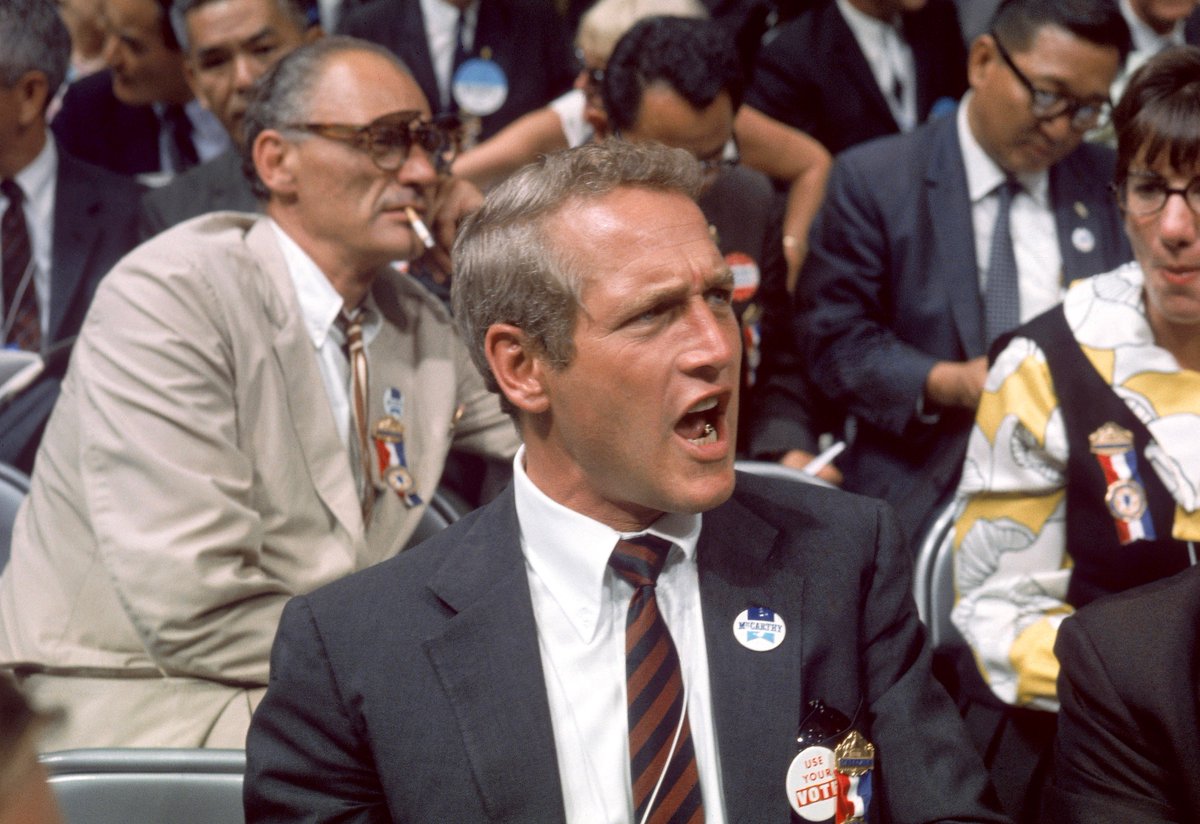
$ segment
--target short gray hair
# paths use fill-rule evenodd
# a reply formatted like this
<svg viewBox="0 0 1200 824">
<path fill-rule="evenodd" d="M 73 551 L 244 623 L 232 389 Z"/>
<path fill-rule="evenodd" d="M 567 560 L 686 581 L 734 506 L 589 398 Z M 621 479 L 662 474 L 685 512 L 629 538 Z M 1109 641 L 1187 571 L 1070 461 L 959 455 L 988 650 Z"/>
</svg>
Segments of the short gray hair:
<svg viewBox="0 0 1200 824">
<path fill-rule="evenodd" d="M 690 153 L 652 143 L 631 143 L 613 139 L 546 156 L 525 167 L 490 192 L 481 208 L 462 223 L 453 250 L 452 299 L 456 322 L 474 362 L 492 392 L 500 390 L 485 356 L 485 335 L 493 324 L 510 324 L 521 329 L 554 369 L 566 367 L 574 356 L 573 336 L 584 276 L 577 255 L 549 233 L 547 225 L 551 218 L 573 203 L 597 199 L 623 186 L 678 193 L 693 199 L 698 195 L 702 177 L 699 165 Z M 510 414 L 516 411 L 501 392 L 502 405 Z"/>
<path fill-rule="evenodd" d="M 243 120 L 243 143 L 242 148 L 243 170 L 256 196 L 265 202 L 270 193 L 258 176 L 253 159 L 253 146 L 259 134 L 268 129 L 283 131 L 291 124 L 307 121 L 312 89 L 319 80 L 326 61 L 335 55 L 350 52 L 367 52 L 380 55 L 408 77 L 411 73 L 396 55 L 381 45 L 347 36 L 329 36 L 301 46 L 284 57 L 267 71 L 256 83 Z"/>
<path fill-rule="evenodd" d="M 190 49 L 190 40 L 186 17 L 192 12 L 217 0 L 174 0 L 169 11 L 170 25 L 181 50 L 186 54 Z M 306 0 L 266 0 L 277 6 L 292 23 L 302 32 L 310 27 Z"/>
<path fill-rule="evenodd" d="M 54 0 L 4 0 L 0 5 L 0 83 L 9 88 L 17 84 L 24 75 L 31 71 L 41 72 L 46 78 L 49 90 L 47 97 L 47 105 L 64 81 L 69 63 L 71 50 L 70 34 L 58 13 Z"/>
</svg>

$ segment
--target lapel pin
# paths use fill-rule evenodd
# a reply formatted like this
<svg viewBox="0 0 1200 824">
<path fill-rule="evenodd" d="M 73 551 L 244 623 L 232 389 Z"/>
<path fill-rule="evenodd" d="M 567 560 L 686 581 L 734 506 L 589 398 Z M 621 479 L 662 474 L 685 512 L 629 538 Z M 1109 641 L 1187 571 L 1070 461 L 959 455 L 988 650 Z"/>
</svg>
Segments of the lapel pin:
<svg viewBox="0 0 1200 824">
<path fill-rule="evenodd" d="M 783 641 L 786 634 L 786 624 L 782 617 L 769 608 L 755 606 L 747 609 L 738 615 L 733 624 L 734 636 L 743 647 L 756 652 L 769 651 L 778 647 Z"/>
<path fill-rule="evenodd" d="M 1085 203 L 1081 201 L 1076 201 L 1074 204 L 1074 210 L 1078 217 L 1085 220 L 1089 217 L 1089 211 Z"/>
<path fill-rule="evenodd" d="M 1082 227 L 1077 227 L 1072 231 L 1071 238 L 1072 244 L 1077 251 L 1084 254 L 1090 253 L 1094 249 L 1096 244 L 1094 235 L 1088 228 Z"/>
</svg>

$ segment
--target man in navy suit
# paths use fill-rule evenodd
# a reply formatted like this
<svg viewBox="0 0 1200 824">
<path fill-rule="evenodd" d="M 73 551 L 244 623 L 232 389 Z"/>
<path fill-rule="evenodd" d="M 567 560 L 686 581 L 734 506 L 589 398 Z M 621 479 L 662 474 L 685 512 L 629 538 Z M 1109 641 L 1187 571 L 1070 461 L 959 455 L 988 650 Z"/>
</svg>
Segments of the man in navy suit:
<svg viewBox="0 0 1200 824">
<path fill-rule="evenodd" d="M 0 211 L 5 213 L 15 205 L 9 193 L 18 193 L 30 250 L 22 273 L 4 271 L 4 278 L 18 277 L 25 292 L 32 289 L 36 311 L 36 348 L 47 357 L 47 373 L 20 398 L 8 399 L 0 411 L 0 460 L 29 469 L 47 415 L 52 407 L 71 341 L 78 332 L 100 277 L 136 243 L 136 213 L 140 190 L 136 183 L 80 161 L 60 149 L 50 136 L 45 119 L 46 107 L 65 75 L 70 55 L 70 37 L 52 5 L 38 0 L 14 0 L 0 7 L 0 177 L 6 189 Z M 5 344 L 10 344 L 21 307 L 2 305 Z"/>
<path fill-rule="evenodd" d="M 934 114 L 950 109 L 966 88 L 965 49 L 952 0 L 820 0 L 781 28 L 759 53 L 752 84 L 746 93 L 746 104 L 813 136 L 832 154 L 875 137 L 910 131 Z"/>
<path fill-rule="evenodd" d="M 479 139 L 485 139 L 525 113 L 538 109 L 571 87 L 577 71 L 570 48 L 570 38 L 554 5 L 541 0 L 374 0 L 364 5 L 346 9 L 337 31 L 376 42 L 392 50 L 406 63 L 436 113 L 458 110 L 451 88 L 455 69 L 464 59 L 477 58 L 488 59 L 504 73 L 507 86 L 506 96 L 497 110 L 481 118 Z M 454 37 L 460 37 L 459 49 L 455 47 Z"/>
<path fill-rule="evenodd" d="M 1009 0 L 1001 6 L 989 33 L 973 42 L 967 69 L 972 89 L 955 117 L 935 121 L 913 132 L 859 146 L 836 159 L 825 202 L 810 235 L 810 252 L 800 276 L 792 348 L 763 354 L 786 362 L 763 368 L 776 379 L 762 394 L 771 411 L 762 415 L 750 449 L 755 455 L 788 458 L 804 433 L 792 433 L 790 408 L 805 389 L 802 371 L 837 410 L 854 416 L 856 438 L 840 464 L 848 489 L 886 499 L 894 505 L 910 541 L 919 537 L 931 512 L 952 492 L 961 470 L 968 433 L 986 373 L 985 291 L 997 254 L 1004 252 L 1012 276 L 1007 297 L 1019 307 L 1007 324 L 1010 329 L 1058 303 L 1068 281 L 1106 271 L 1130 258 L 1115 200 L 1107 189 L 1115 166 L 1112 152 L 1080 141 L 1109 111 L 1108 89 L 1129 47 L 1129 34 L 1114 0 Z M 1010 193 L 1007 243 L 993 244 L 1005 187 Z"/>
<path fill-rule="evenodd" d="M 789 821 L 793 808 L 842 806 L 890 822 L 1003 821 L 981 801 L 987 784 L 948 698 L 931 678 L 929 651 L 909 591 L 910 569 L 886 506 L 830 489 L 736 476 L 733 469 L 740 335 L 732 305 L 733 279 L 693 199 L 702 173 L 685 150 L 613 141 L 546 157 L 501 184 L 464 226 L 455 250 L 454 315 L 476 365 L 517 421 L 525 444 L 514 461 L 515 483 L 495 501 L 423 545 L 286 606 L 272 655 L 269 687 L 248 735 L 247 821 L 439 821 L 472 822 Z M 649 565 L 630 584 L 629 550 Z"/>
</svg>

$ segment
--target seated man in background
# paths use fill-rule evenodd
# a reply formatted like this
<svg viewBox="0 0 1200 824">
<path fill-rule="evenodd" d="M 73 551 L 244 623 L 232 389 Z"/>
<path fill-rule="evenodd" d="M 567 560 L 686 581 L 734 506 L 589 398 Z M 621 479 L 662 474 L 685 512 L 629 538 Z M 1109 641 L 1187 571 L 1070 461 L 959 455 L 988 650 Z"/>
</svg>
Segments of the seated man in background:
<svg viewBox="0 0 1200 824">
<path fill-rule="evenodd" d="M 1060 627 L 1054 650 L 1062 665 L 1058 681 L 1060 708 L 1053 777 L 1046 791 L 1046 820 L 1062 824 L 1185 824 L 1200 820 L 1200 668 L 1196 662 L 1200 642 L 1200 569 L 1194 569 L 1098 602 L 1067 618 Z"/>
<path fill-rule="evenodd" d="M 145 239 L 188 218 L 217 210 L 255 211 L 259 205 L 241 165 L 242 122 L 252 86 L 273 64 L 307 40 L 320 34 L 319 28 L 309 26 L 306 16 L 306 0 L 178 0 L 172 10 L 172 22 L 185 55 L 185 74 L 197 100 L 220 119 L 232 142 L 231 148 L 216 157 L 179 175 L 167 185 L 147 193 L 143 199 L 140 229 Z"/>
<path fill-rule="evenodd" d="M 959 486 L 955 581 L 959 598 L 952 617 L 973 651 L 971 671 L 981 671 L 995 698 L 1025 710 L 1006 714 L 1022 723 L 1000 725 L 996 740 L 1010 728 L 1023 739 L 1036 739 L 1038 728 L 1053 730 L 1058 664 L 1053 648 L 1059 627 L 1070 612 L 1104 596 L 1174 574 L 1196 563 L 1200 524 L 1200 260 L 1200 48 L 1180 47 L 1162 52 L 1135 74 L 1112 119 L 1118 139 L 1116 190 L 1136 261 L 1072 286 L 1061 305 L 1018 329 L 988 371 Z M 1048 740 L 1039 751 L 1049 764 Z"/>
<path fill-rule="evenodd" d="M 223 213 L 175 227 L 138 248 L 106 278 L 86 322 L 38 458 L 31 491 L 15 523 L 12 558 L 0 579 L 0 664 L 14 671 L 37 706 L 62 706 L 67 718 L 48 738 L 47 746 L 241 746 L 251 713 L 267 682 L 269 649 L 286 599 L 400 552 L 415 529 L 439 480 L 449 447 L 509 458 L 518 446 L 514 429 L 482 384 L 442 305 L 389 262 L 418 257 L 424 249 L 411 224 L 422 215 L 448 245 L 457 219 L 479 202 L 477 189 L 436 172 L 450 137 L 429 124 L 429 105 L 401 64 L 383 48 L 347 38 L 326 38 L 292 53 L 262 79 L 244 120 L 247 170 L 253 172 L 266 217 Z"/>
<path fill-rule="evenodd" d="M 735 278 L 734 305 L 744 330 L 743 391 L 750 392 L 763 345 L 787 345 L 791 306 L 781 245 L 782 204 L 765 175 L 740 165 L 733 125 L 746 83 L 737 52 L 726 31 L 711 21 L 678 17 L 653 17 L 636 24 L 617 44 L 607 64 L 603 86 L 604 105 L 612 133 L 633 142 L 654 141 L 689 151 L 701 164 L 705 174 L 698 202 L 716 242 Z M 748 412 L 752 402 L 744 393 L 743 404 Z"/>
<path fill-rule="evenodd" d="M 4 99 L 0 123 L 0 244 L 3 291 L 0 302 L 0 345 L 39 353 L 46 358 L 46 368 L 40 377 L 17 397 L 0 399 L 0 460 L 29 472 L 70 351 L 100 279 L 118 259 L 136 244 L 136 211 L 141 189 L 132 181 L 75 159 L 56 143 L 46 125 L 46 108 L 66 74 L 70 51 L 70 37 L 51 0 L 8 0 L 0 6 L 0 95 Z"/>
<path fill-rule="evenodd" d="M 410 552 L 288 604 L 273 652 L 270 685 L 247 738 L 247 824 L 308 821 L 745 822 L 786 824 L 795 809 L 820 822 L 840 809 L 895 823 L 1004 821 L 981 801 L 987 785 L 947 696 L 931 677 L 929 653 L 910 593 L 911 568 L 886 505 L 833 490 L 742 476 L 733 472 L 740 356 L 732 277 L 695 202 L 701 170 L 683 150 L 612 140 L 547 157 L 501 184 L 464 226 L 455 250 L 454 315 L 487 382 L 513 413 L 526 442 L 514 461 L 515 483 L 497 500 Z"/>
<path fill-rule="evenodd" d="M 228 138 L 219 121 L 196 100 L 185 78 L 182 53 L 169 21 L 170 0 L 103 0 L 102 18 L 106 27 L 105 56 L 109 68 L 70 85 L 51 126 L 66 149 L 80 158 L 121 174 L 137 177 L 149 185 L 161 185 L 177 174 L 219 154 L 228 147 Z"/>
<path fill-rule="evenodd" d="M 971 89 L 954 117 L 938 119 L 912 132 L 860 145 L 837 157 L 827 196 L 811 235 L 811 251 L 799 280 L 793 346 L 800 358 L 784 349 L 766 350 L 791 356 L 790 368 L 771 368 L 772 409 L 758 421 L 751 453 L 781 455 L 786 463 L 803 440 L 787 433 L 794 417 L 787 406 L 802 403 L 810 380 L 838 412 L 854 416 L 855 439 L 840 463 L 847 489 L 885 499 L 895 506 L 906 535 L 915 545 L 935 511 L 953 495 L 986 369 L 987 346 L 1000 334 L 1058 303 L 1069 280 L 1105 271 L 1129 259 L 1117 206 L 1108 190 L 1114 162 L 1110 149 L 1081 144 L 1084 134 L 1107 116 L 1109 87 L 1129 46 L 1129 34 L 1113 0 L 1007 0 L 997 13 L 990 33 L 973 42 L 968 67 Z"/>
</svg>

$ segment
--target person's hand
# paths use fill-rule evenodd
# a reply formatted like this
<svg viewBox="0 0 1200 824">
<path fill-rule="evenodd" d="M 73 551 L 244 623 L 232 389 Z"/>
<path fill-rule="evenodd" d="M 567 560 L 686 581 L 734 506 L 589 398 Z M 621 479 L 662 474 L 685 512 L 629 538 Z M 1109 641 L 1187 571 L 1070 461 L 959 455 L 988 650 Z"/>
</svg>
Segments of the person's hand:
<svg viewBox="0 0 1200 824">
<path fill-rule="evenodd" d="M 987 373 L 987 361 L 985 356 L 979 356 L 969 361 L 963 362 L 942 361 L 935 364 L 926 379 L 925 392 L 927 400 L 938 406 L 945 407 L 956 407 L 974 410 L 978 406 Z"/>
<path fill-rule="evenodd" d="M 779 461 L 782 465 L 797 469 L 802 469 L 816 457 L 814 454 L 801 449 L 793 449 L 784 454 Z M 839 487 L 843 481 L 843 475 L 831 462 L 814 474 L 815 476 Z"/>
<path fill-rule="evenodd" d="M 460 224 L 464 217 L 483 204 L 483 194 L 475 185 L 463 179 L 444 175 L 428 198 L 424 219 L 436 242 L 434 248 L 425 250 L 422 263 L 436 282 L 445 283 L 450 279 L 452 268 L 450 254 Z"/>
</svg>

